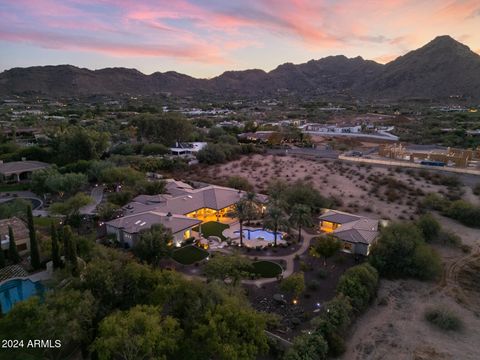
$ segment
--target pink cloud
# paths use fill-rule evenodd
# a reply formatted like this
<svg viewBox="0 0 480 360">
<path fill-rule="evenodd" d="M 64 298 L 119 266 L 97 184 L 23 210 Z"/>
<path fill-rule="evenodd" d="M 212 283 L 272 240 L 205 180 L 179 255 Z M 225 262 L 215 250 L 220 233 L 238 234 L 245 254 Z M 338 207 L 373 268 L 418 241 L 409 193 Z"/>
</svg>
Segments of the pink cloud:
<svg viewBox="0 0 480 360">
<path fill-rule="evenodd" d="M 44 47 L 52 47 L 104 53 L 114 56 L 157 56 L 213 62 L 227 61 L 234 50 L 255 47 L 261 48 L 268 47 L 268 39 L 274 37 L 281 42 L 302 50 L 313 51 L 351 47 L 360 51 L 371 47 L 375 49 L 374 53 L 398 54 L 422 44 L 430 39 L 447 24 L 452 27 L 473 21 L 471 17 L 478 13 L 479 7 L 478 0 L 433 0 L 425 3 L 414 0 L 258 0 L 194 2 L 190 0 L 17 0 L 0 5 L 0 14 L 15 14 L 7 17 L 2 16 L 4 32 L 0 36 L 4 41 L 20 41 Z M 467 27 L 456 32 L 467 36 L 458 40 L 478 41 L 478 36 L 469 35 Z M 378 56 L 379 61 L 386 61 L 390 55 Z"/>
<path fill-rule="evenodd" d="M 35 43 L 47 48 L 56 49 L 64 49 L 86 51 L 93 51 L 113 56 L 127 56 L 131 57 L 152 56 L 164 56 L 180 58 L 187 60 L 204 60 L 213 63 L 221 64 L 226 62 L 219 53 L 219 49 L 214 46 L 174 46 L 162 44 L 157 45 L 153 44 L 127 44 L 107 42 L 93 38 L 83 38 L 79 37 L 73 38 L 56 34 L 44 34 L 37 32 L 14 33 L 3 30 L 0 31 L 0 40 L 31 43 Z"/>
</svg>

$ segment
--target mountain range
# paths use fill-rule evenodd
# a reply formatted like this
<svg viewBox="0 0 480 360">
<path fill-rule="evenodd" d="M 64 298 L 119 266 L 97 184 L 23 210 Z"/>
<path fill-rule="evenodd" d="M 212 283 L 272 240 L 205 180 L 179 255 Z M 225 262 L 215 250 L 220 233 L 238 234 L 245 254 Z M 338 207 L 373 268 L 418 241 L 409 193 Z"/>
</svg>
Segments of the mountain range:
<svg viewBox="0 0 480 360">
<path fill-rule="evenodd" d="M 343 97 L 373 99 L 445 99 L 453 96 L 475 101 L 480 100 L 480 56 L 461 43 L 448 36 L 439 36 L 424 46 L 408 53 L 384 65 L 359 57 L 331 56 L 301 64 L 286 63 L 269 72 L 257 69 L 241 71 L 229 71 L 211 79 L 199 79 L 175 72 L 156 72 L 150 75 L 146 75 L 134 69 L 120 68 L 109 68 L 93 70 L 66 65 L 13 68 L 0 73 L 0 95 L 23 95 L 27 94 L 54 97 L 128 94 L 133 95 L 152 95 L 160 93 L 169 93 L 180 96 L 192 96 L 201 95 L 222 97 L 248 97 L 275 96 L 279 94 L 290 94 L 304 96 Z"/>
</svg>

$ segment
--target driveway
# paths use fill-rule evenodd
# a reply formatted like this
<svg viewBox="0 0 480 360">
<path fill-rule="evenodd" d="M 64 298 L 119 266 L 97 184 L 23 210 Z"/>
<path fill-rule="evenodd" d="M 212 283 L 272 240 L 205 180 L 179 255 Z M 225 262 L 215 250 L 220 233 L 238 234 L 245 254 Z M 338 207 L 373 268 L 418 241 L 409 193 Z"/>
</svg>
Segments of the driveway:
<svg viewBox="0 0 480 360">
<path fill-rule="evenodd" d="M 80 214 L 85 215 L 90 215 L 95 214 L 95 211 L 97 207 L 101 202 L 103 198 L 104 188 L 103 186 L 97 186 L 92 189 L 92 190 L 90 195 L 94 201 L 92 203 L 85 206 L 80 209 Z"/>
</svg>

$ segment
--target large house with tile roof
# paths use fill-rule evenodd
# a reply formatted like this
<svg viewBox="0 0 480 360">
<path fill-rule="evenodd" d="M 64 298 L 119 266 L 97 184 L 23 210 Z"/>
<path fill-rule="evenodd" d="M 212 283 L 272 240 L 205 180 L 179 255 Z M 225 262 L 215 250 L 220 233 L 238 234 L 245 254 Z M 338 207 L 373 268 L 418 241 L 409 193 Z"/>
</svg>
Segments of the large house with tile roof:
<svg viewBox="0 0 480 360">
<path fill-rule="evenodd" d="M 319 217 L 320 225 L 320 231 L 334 235 L 337 238 L 342 241 L 343 247 L 343 251 L 359 255 L 368 256 L 371 247 L 377 239 L 379 232 L 378 228 L 379 224 L 378 220 L 334 210 L 328 210 Z"/>
<path fill-rule="evenodd" d="M 181 181 L 174 181 L 169 179 L 166 186 L 167 194 L 147 195 L 139 195 L 123 208 L 123 216 L 106 223 L 107 234 L 114 234 L 119 241 L 127 247 L 133 246 L 143 230 L 147 230 L 156 224 L 161 224 L 172 231 L 175 245 L 179 246 L 183 241 L 193 236 L 198 238 L 198 233 L 192 230 L 197 227 L 201 227 L 202 223 L 211 221 L 226 222 L 233 222 L 229 216 L 235 204 L 245 196 L 245 192 L 230 188 L 212 185 L 196 189 Z"/>
</svg>

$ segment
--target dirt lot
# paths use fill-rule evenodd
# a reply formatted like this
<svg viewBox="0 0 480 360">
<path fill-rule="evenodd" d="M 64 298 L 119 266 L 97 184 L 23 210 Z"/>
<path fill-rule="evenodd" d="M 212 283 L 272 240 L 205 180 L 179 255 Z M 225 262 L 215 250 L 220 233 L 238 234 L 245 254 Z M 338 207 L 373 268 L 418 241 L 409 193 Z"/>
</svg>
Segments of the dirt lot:
<svg viewBox="0 0 480 360">
<path fill-rule="evenodd" d="M 450 219 L 438 216 L 443 227 L 459 235 L 465 244 L 471 246 L 472 251 L 469 255 L 457 249 L 441 246 L 436 246 L 444 261 L 445 271 L 443 278 L 437 283 L 427 283 L 410 280 L 390 281 L 382 279 L 378 299 L 379 304 L 374 304 L 369 311 L 358 319 L 351 330 L 343 360 L 410 359 L 417 360 L 446 359 L 459 360 L 480 359 L 480 280 L 478 273 L 480 266 L 480 230 L 468 228 Z M 316 161 L 286 156 L 282 157 L 256 155 L 233 162 L 202 169 L 201 174 L 212 182 L 223 183 L 232 175 L 242 176 L 248 179 L 258 192 L 265 192 L 270 181 L 274 179 L 281 179 L 291 182 L 298 180 L 308 180 L 325 196 L 332 196 L 342 200 L 344 210 L 373 217 L 394 220 L 416 218 L 417 203 L 425 193 L 434 192 L 449 194 L 451 189 L 424 179 L 416 173 L 395 170 L 382 167 L 369 167 L 331 161 Z M 446 333 L 433 327 L 424 320 L 425 309 L 436 305 L 443 305 L 455 313 L 462 319 L 464 326 L 461 332 Z M 479 199 L 467 188 L 463 188 L 465 200 L 478 203 Z"/>
<path fill-rule="evenodd" d="M 447 192 L 447 187 L 426 182 L 422 177 L 409 175 L 404 169 L 399 172 L 383 167 L 373 167 L 328 160 L 318 161 L 289 156 L 255 155 L 232 162 L 203 168 L 188 175 L 191 179 L 201 175 L 201 181 L 216 183 L 225 183 L 230 176 L 241 176 L 249 180 L 257 192 L 265 193 L 270 182 L 276 179 L 280 179 L 290 182 L 298 180 L 307 180 L 325 196 L 338 198 L 343 204 L 341 209 L 359 214 L 384 219 L 409 219 L 415 214 L 418 200 L 427 192 Z"/>
<path fill-rule="evenodd" d="M 480 231 L 465 227 L 451 220 L 438 216 L 443 226 L 461 236 L 465 244 L 472 246 L 472 252 L 468 255 L 459 250 L 446 247 L 436 246 L 445 263 L 445 275 L 438 283 L 424 283 L 412 280 L 404 281 L 392 281 L 382 280 L 378 300 L 386 299 L 387 305 L 375 305 L 364 315 L 360 317 L 351 330 L 351 336 L 347 341 L 347 351 L 341 359 L 346 360 L 406 359 L 423 360 L 475 360 L 480 358 L 480 290 L 478 286 L 480 261 Z M 423 319 L 426 308 L 437 305 L 441 305 L 449 309 L 462 319 L 464 326 L 461 332 L 446 333 L 433 327 Z M 476 276 L 476 278 L 467 278 L 466 274 Z"/>
</svg>

